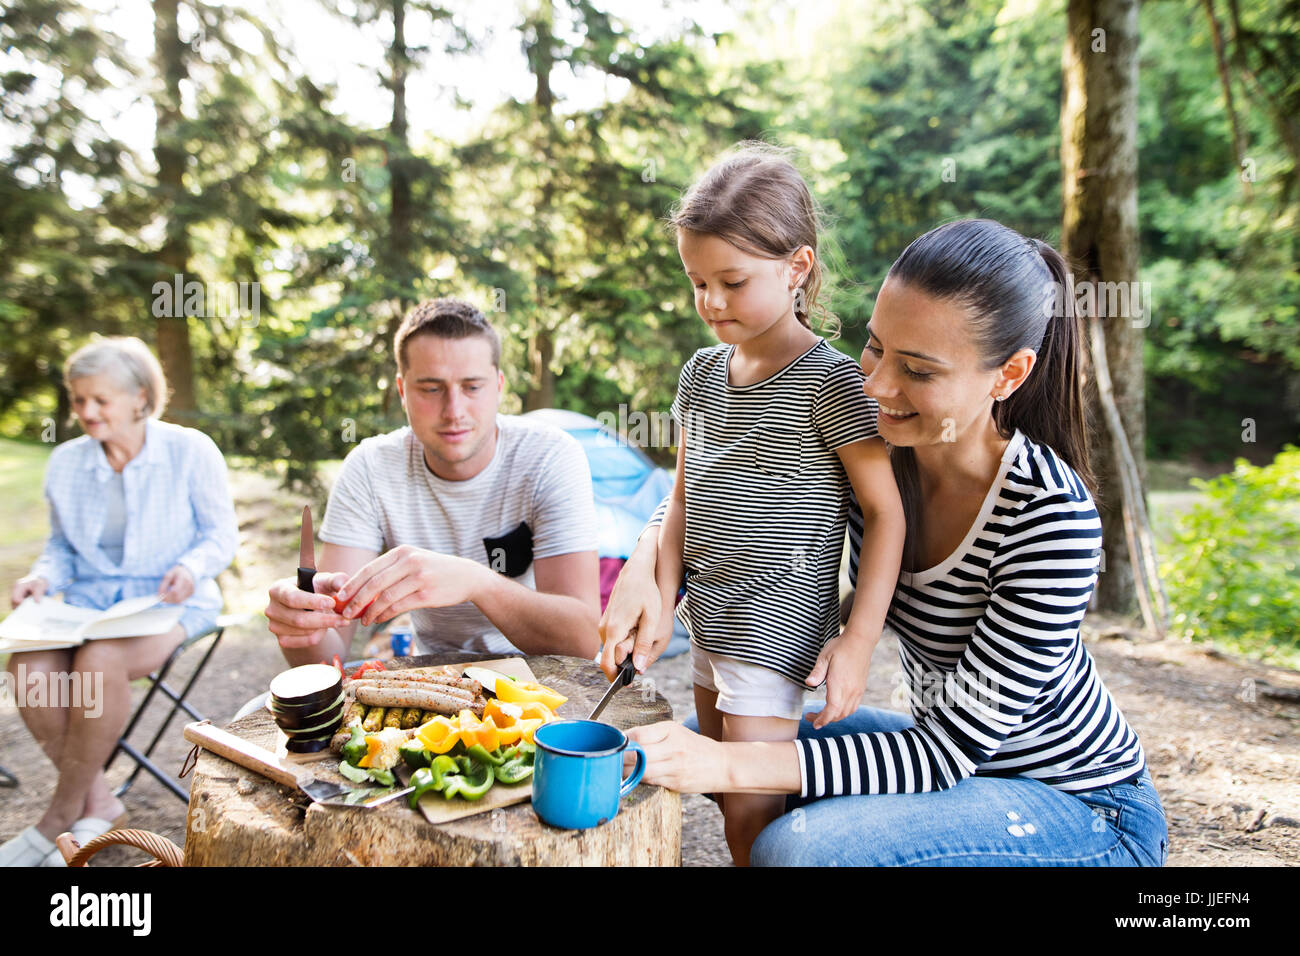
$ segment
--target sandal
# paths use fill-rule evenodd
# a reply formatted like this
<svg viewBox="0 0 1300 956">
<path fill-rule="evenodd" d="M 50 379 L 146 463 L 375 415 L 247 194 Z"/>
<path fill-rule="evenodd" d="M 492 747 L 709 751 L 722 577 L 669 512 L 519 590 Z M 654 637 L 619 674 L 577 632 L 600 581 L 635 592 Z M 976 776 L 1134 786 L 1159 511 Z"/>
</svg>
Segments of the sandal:
<svg viewBox="0 0 1300 956">
<path fill-rule="evenodd" d="M 110 831 L 119 828 L 127 822 L 128 814 L 124 812 L 111 821 L 95 817 L 88 817 L 80 819 L 73 823 L 68 830 L 80 846 L 84 846 L 93 839 Z"/>
<path fill-rule="evenodd" d="M 0 866 L 13 867 L 59 866 L 64 865 L 62 856 L 54 843 L 48 840 L 33 826 L 29 827 L 0 847 Z"/>
</svg>

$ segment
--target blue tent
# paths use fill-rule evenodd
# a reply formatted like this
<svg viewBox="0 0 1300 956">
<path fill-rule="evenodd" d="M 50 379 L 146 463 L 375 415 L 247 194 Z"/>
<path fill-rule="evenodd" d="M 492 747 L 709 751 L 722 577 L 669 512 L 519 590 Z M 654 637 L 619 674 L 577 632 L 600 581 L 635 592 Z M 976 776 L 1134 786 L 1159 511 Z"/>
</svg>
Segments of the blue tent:
<svg viewBox="0 0 1300 956">
<path fill-rule="evenodd" d="M 583 446 L 592 475 L 598 538 L 598 551 L 602 566 L 602 608 L 619 561 L 628 558 L 654 509 L 672 489 L 673 477 L 666 469 L 657 466 L 638 448 L 627 443 L 595 419 L 579 413 L 558 409 L 544 409 L 527 413 L 524 417 L 549 424 L 569 433 Z M 688 647 L 689 637 L 679 621 L 674 621 L 674 635 L 662 657 L 667 658 L 683 653 Z"/>
<path fill-rule="evenodd" d="M 647 521 L 660 501 L 671 491 L 673 480 L 671 473 L 655 464 L 638 448 L 627 443 L 591 417 L 574 412 L 556 409 L 544 409 L 529 413 L 523 417 L 546 423 L 564 430 L 578 440 L 585 452 L 591 469 L 596 506 L 599 556 L 626 559 L 631 553 Z"/>
</svg>

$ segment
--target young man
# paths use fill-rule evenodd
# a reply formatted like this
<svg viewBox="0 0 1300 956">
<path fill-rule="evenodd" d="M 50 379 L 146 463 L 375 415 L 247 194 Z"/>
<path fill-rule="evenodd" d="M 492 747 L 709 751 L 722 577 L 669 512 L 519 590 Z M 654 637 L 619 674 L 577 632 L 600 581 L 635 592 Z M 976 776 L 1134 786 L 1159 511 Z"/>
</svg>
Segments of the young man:
<svg viewBox="0 0 1300 956">
<path fill-rule="evenodd" d="M 354 623 L 372 624 L 411 611 L 420 654 L 451 650 L 566 654 L 590 659 L 598 649 L 598 567 L 592 483 L 586 457 L 576 441 L 560 430 L 497 413 L 503 386 L 499 336 L 477 308 L 457 300 L 437 300 L 414 307 L 396 334 L 397 385 L 409 427 L 364 440 L 347 456 L 331 493 L 322 527 L 314 594 L 299 590 L 293 577 L 272 585 L 266 616 L 288 663 L 295 665 L 347 657 Z M 335 595 L 347 602 L 341 615 L 334 612 Z"/>
</svg>

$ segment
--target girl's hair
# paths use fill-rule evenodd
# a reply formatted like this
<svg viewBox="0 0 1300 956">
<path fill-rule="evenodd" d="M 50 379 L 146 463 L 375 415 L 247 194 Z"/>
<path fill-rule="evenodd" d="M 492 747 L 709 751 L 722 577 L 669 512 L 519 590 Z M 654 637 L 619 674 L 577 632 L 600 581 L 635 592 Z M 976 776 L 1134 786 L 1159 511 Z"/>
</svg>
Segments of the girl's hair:
<svg viewBox="0 0 1300 956">
<path fill-rule="evenodd" d="M 795 315 L 801 323 L 811 329 L 813 316 L 832 338 L 838 334 L 839 322 L 818 300 L 827 277 L 817 248 L 822 215 L 806 183 L 789 158 L 789 152 L 762 142 L 740 143 L 732 153 L 713 165 L 689 190 L 668 218 L 673 227 L 719 237 L 748 254 L 769 259 L 786 259 L 806 244 L 813 250 L 813 264 L 799 284 L 803 294 L 795 299 Z"/>
<path fill-rule="evenodd" d="M 70 390 L 72 382 L 78 379 L 104 374 L 109 376 L 122 391 L 130 393 L 143 389 L 145 400 L 142 417 L 160 417 L 165 409 L 168 389 L 161 365 L 148 347 L 140 339 L 133 337 L 111 337 L 87 344 L 72 354 L 66 362 L 64 377 L 65 386 Z"/>
<path fill-rule="evenodd" d="M 1097 485 L 1089 463 L 1087 414 L 1082 391 L 1082 334 L 1073 309 L 1069 269 L 1063 257 L 1052 247 L 991 220 L 962 220 L 943 225 L 914 240 L 891 266 L 887 277 L 933 297 L 956 302 L 966 308 L 972 338 L 987 370 L 996 368 L 1023 347 L 1036 351 L 1038 357 L 1028 377 L 1006 400 L 993 404 L 992 415 L 1002 437 L 1010 438 L 1018 428 L 1034 441 L 1048 445 L 1075 471 L 1095 498 Z M 891 448 L 891 460 L 909 522 L 904 566 L 914 567 L 915 541 L 919 540 L 919 480 L 912 448 Z"/>
</svg>

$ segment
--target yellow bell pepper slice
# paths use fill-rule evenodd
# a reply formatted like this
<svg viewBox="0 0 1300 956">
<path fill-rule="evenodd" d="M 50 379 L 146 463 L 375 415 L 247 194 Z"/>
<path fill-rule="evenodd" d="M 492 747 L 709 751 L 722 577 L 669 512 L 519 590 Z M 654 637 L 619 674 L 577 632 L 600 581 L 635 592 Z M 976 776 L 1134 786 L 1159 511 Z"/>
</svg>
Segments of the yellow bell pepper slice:
<svg viewBox="0 0 1300 956">
<path fill-rule="evenodd" d="M 530 743 L 534 743 L 534 732 L 546 722 L 539 718 L 533 718 L 531 719 L 521 719 L 516 726 L 519 730 L 522 738 Z"/>
<path fill-rule="evenodd" d="M 476 732 L 477 743 L 490 753 L 500 747 L 500 735 L 492 717 L 488 716 L 479 726 Z"/>
<path fill-rule="evenodd" d="M 532 701 L 518 705 L 522 711 L 521 715 L 521 719 L 540 719 L 544 722 L 550 722 L 554 720 L 555 716 L 551 709 L 545 704 L 539 701 Z"/>
<path fill-rule="evenodd" d="M 368 749 L 366 754 L 358 761 L 357 766 L 361 768 L 370 768 L 372 765 L 372 758 L 378 756 L 382 750 L 383 746 L 378 734 L 370 734 L 365 737 L 365 741 Z"/>
<path fill-rule="evenodd" d="M 485 706 L 484 718 L 493 720 L 498 729 L 513 727 L 519 717 L 511 712 L 520 709 L 517 705 L 503 704 L 495 699 L 490 699 Z"/>
<path fill-rule="evenodd" d="M 498 729 L 499 743 L 500 747 L 508 747 L 513 745 L 522 739 L 523 730 L 518 721 L 508 727 Z"/>
<path fill-rule="evenodd" d="M 428 750 L 438 754 L 445 754 L 453 748 L 460 738 L 460 731 L 456 722 L 441 715 L 421 726 L 417 734 Z"/>
<path fill-rule="evenodd" d="M 498 700 L 509 703 L 521 704 L 531 702 L 541 702 L 553 711 L 567 701 L 566 697 L 551 689 L 537 683 L 505 679 L 497 681 L 495 690 Z"/>
</svg>

